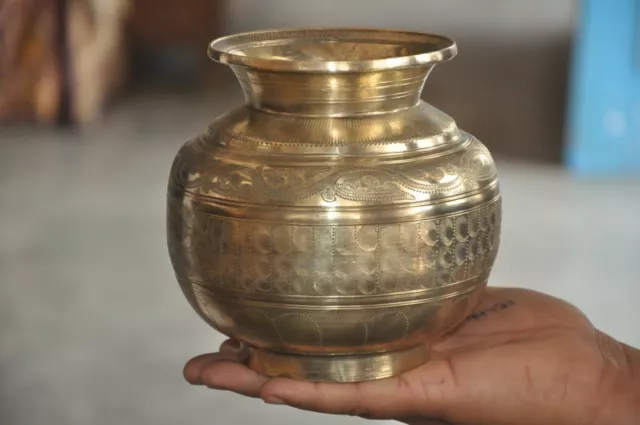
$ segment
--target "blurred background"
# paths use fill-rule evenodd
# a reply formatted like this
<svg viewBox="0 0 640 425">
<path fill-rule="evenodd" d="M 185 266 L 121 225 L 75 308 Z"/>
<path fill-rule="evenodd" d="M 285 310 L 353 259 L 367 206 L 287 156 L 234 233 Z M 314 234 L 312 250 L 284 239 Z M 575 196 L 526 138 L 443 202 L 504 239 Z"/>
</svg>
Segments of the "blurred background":
<svg viewBox="0 0 640 425">
<path fill-rule="evenodd" d="M 255 29 L 313 25 L 381 26 L 442 33 L 458 40 L 460 53 L 457 59 L 437 68 L 427 82 L 424 98 L 456 118 L 460 126 L 482 139 L 498 160 L 504 196 L 503 242 L 491 284 L 528 287 L 565 298 L 585 311 L 596 326 L 625 342 L 640 348 L 638 256 L 640 233 L 640 80 L 638 37 L 639 0 L 399 0 L 389 1 L 353 0 L 0 0 L 0 425 L 140 425 L 281 423 L 360 424 L 360 419 L 326 417 L 263 404 L 259 401 L 188 386 L 181 377 L 182 364 L 194 355 L 215 350 L 223 338 L 205 325 L 188 306 L 174 279 L 165 247 L 165 190 L 170 164 L 180 144 L 202 131 L 215 116 L 243 100 L 231 72 L 206 60 L 206 44 L 219 35 Z"/>
</svg>

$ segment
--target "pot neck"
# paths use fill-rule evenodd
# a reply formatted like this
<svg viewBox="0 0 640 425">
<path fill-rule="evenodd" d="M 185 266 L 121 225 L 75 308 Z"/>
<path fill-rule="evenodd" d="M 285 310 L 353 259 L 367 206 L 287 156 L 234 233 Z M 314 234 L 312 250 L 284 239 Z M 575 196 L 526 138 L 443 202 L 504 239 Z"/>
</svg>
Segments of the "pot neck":
<svg viewBox="0 0 640 425">
<path fill-rule="evenodd" d="M 284 72 L 260 70 L 247 67 L 232 66 L 245 94 L 246 103 L 253 108 L 270 112 L 303 115 L 335 117 L 380 114 L 409 108 L 418 104 L 423 86 L 434 65 L 426 65 L 419 67 L 363 72 L 336 73 L 326 72 Z"/>
</svg>

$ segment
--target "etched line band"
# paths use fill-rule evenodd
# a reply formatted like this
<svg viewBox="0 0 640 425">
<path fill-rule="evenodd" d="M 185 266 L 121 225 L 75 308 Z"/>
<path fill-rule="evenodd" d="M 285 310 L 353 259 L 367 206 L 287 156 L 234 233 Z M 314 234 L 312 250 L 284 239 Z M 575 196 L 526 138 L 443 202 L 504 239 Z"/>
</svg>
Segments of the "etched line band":
<svg viewBox="0 0 640 425">
<path fill-rule="evenodd" d="M 456 298 L 473 292 L 487 285 L 485 280 L 480 282 L 475 282 L 464 289 L 436 296 L 420 298 L 413 296 L 408 300 L 391 302 L 382 302 L 371 304 L 366 304 L 361 301 L 357 304 L 297 304 L 268 301 L 261 301 L 244 298 L 240 299 L 236 297 L 221 295 L 223 292 L 213 291 L 209 288 L 205 288 L 199 285 L 194 285 L 193 289 L 202 293 L 224 301 L 228 303 L 259 307 L 296 309 L 297 308 L 307 310 L 338 310 L 385 309 L 391 307 L 401 307 L 432 303 L 452 298 Z M 336 301 L 341 300 L 341 298 L 336 298 Z M 278 299 L 282 301 L 282 297 Z"/>
</svg>

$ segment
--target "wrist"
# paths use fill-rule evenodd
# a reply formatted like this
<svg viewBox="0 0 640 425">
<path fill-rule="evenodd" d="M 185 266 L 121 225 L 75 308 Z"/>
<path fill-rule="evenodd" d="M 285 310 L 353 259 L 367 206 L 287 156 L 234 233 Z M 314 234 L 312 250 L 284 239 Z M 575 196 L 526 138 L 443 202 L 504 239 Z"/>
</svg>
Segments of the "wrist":
<svg viewBox="0 0 640 425">
<path fill-rule="evenodd" d="M 603 423 L 626 425 L 634 425 L 640 423 L 640 351 L 619 342 L 620 352 L 620 356 L 617 356 L 617 376 L 609 394 L 609 419 Z"/>
<path fill-rule="evenodd" d="M 627 374 L 629 382 L 630 404 L 628 408 L 628 423 L 631 423 L 635 424 L 640 423 L 640 350 L 635 349 L 625 344 L 621 344 L 623 352 L 625 357 Z"/>
<path fill-rule="evenodd" d="M 640 424 L 640 351 L 617 341 L 603 332 L 597 331 L 596 341 L 604 361 L 597 398 L 594 402 L 598 407 L 591 423 L 595 425 L 635 425 Z"/>
</svg>

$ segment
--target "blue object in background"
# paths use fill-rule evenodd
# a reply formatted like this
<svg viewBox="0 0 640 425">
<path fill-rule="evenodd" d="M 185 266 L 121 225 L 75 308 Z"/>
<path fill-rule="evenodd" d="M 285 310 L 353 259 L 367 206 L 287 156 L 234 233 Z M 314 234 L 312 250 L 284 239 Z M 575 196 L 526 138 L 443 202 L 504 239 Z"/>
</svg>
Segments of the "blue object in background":
<svg viewBox="0 0 640 425">
<path fill-rule="evenodd" d="M 640 174 L 640 0 L 582 0 L 574 53 L 568 119 L 568 140 L 565 156 L 565 160 L 569 168 L 578 174 L 611 175 Z"/>
</svg>

